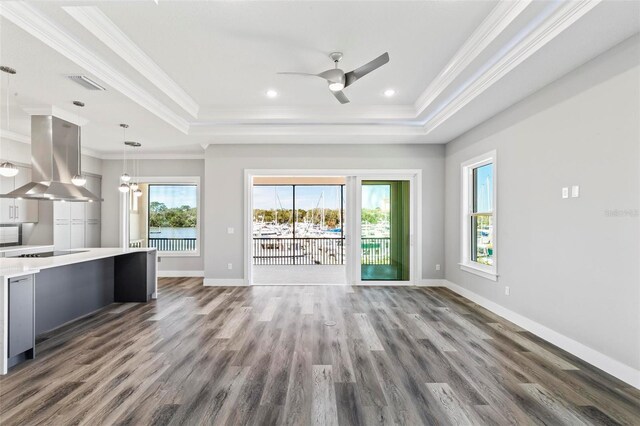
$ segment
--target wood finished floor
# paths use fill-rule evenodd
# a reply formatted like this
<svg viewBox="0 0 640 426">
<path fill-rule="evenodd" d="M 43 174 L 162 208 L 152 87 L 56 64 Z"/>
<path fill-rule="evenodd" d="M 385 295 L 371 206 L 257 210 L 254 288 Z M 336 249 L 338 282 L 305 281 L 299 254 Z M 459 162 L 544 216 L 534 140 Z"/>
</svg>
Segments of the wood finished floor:
<svg viewBox="0 0 640 426">
<path fill-rule="evenodd" d="M 230 287 L 203 287 L 201 279 L 161 279 L 159 300 L 150 303 L 115 305 L 53 333 L 37 345 L 38 358 L 18 367 L 0 379 L 0 425 L 220 424 L 257 425 L 284 424 L 310 425 L 445 424 L 550 424 L 640 424 L 640 392 L 446 289 L 398 287 L 357 288 L 332 286 Z"/>
</svg>

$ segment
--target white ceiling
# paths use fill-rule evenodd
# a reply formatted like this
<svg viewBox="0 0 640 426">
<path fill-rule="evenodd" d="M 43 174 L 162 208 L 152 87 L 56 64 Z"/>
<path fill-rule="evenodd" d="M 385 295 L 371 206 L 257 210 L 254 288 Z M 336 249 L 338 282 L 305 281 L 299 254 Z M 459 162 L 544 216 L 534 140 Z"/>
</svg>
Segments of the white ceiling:
<svg viewBox="0 0 640 426">
<path fill-rule="evenodd" d="M 445 143 L 640 31 L 640 2 L 587 0 L 580 2 L 544 1 L 436 1 L 424 2 L 372 1 L 368 2 L 290 1 L 158 1 L 40 1 L 4 3 L 0 11 L 0 63 L 18 69 L 9 89 L 11 120 L 6 124 L 6 77 L 2 75 L 2 134 L 15 139 L 29 140 L 29 108 L 51 106 L 70 112 L 63 118 L 74 120 L 78 110 L 70 104 L 78 98 L 88 105 L 78 113 L 88 122 L 83 128 L 83 146 L 105 156 L 119 152 L 122 142 L 121 122 L 131 124 L 126 138 L 141 141 L 146 152 L 198 153 L 210 143 Z M 321 79 L 276 75 L 278 71 L 320 72 L 333 66 L 327 54 L 337 50 L 345 53 L 340 66 L 348 72 L 388 50 L 391 61 L 344 91 L 352 102 L 343 106 L 334 99 Z M 85 74 L 108 88 L 105 92 L 88 91 L 64 78 L 71 74 Z M 265 96 L 266 89 L 276 89 L 280 95 L 272 100 Z M 386 88 L 396 89 L 396 96 L 388 99 L 382 95 Z"/>
</svg>

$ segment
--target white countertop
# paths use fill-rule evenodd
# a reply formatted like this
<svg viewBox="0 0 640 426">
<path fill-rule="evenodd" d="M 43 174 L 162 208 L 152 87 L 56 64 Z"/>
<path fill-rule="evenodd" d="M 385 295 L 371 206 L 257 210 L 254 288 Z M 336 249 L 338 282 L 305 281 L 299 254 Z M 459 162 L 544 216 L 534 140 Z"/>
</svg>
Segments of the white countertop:
<svg viewBox="0 0 640 426">
<path fill-rule="evenodd" d="M 43 251 L 50 250 L 48 249 L 53 250 L 54 245 L 18 245 L 14 246 L 0 247 L 0 253 L 6 253 L 14 251 L 31 250 L 38 250 L 42 249 Z"/>
<path fill-rule="evenodd" d="M 71 250 L 78 253 L 42 258 L 0 258 L 0 284 L 3 279 L 36 273 L 43 269 L 51 268 L 89 261 L 137 252 L 150 252 L 156 250 L 155 248 L 133 248 L 129 249 L 119 248 L 86 248 L 88 249 Z"/>
</svg>

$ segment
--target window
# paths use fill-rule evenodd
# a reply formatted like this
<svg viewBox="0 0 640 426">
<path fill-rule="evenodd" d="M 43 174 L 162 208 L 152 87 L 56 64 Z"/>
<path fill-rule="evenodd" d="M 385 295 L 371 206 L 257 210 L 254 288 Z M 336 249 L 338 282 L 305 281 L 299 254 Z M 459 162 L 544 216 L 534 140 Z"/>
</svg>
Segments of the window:
<svg viewBox="0 0 640 426">
<path fill-rule="evenodd" d="M 141 199 L 146 198 L 146 227 L 141 227 L 147 230 L 146 235 L 142 235 L 145 246 L 155 247 L 161 255 L 197 255 L 199 251 L 199 231 L 198 188 L 197 184 L 188 184 L 151 183 L 139 185 L 144 193 Z"/>
<path fill-rule="evenodd" d="M 462 164 L 462 223 L 461 227 L 462 245 L 460 267 L 464 270 L 492 280 L 497 280 L 496 221 L 496 155 L 494 151 L 487 154 L 473 159 Z"/>
</svg>

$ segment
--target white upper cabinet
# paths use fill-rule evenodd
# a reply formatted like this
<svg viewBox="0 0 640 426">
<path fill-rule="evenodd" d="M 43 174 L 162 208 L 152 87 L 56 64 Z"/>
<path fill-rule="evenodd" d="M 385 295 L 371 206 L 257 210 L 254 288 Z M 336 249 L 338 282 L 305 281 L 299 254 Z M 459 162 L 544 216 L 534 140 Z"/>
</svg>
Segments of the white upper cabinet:
<svg viewBox="0 0 640 426">
<path fill-rule="evenodd" d="M 0 199 L 0 223 L 7 223 L 38 222 L 38 200 Z M 31 182 L 31 169 L 28 167 L 18 166 L 20 172 L 14 177 L 8 178 L 4 177 L 0 177 L 0 193 L 4 194 L 12 191 L 17 188 Z"/>
</svg>

